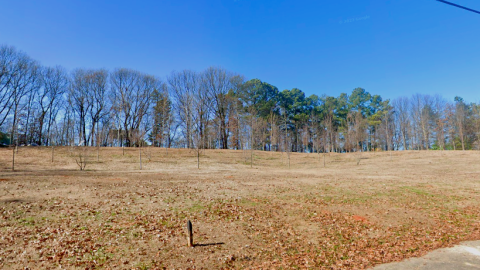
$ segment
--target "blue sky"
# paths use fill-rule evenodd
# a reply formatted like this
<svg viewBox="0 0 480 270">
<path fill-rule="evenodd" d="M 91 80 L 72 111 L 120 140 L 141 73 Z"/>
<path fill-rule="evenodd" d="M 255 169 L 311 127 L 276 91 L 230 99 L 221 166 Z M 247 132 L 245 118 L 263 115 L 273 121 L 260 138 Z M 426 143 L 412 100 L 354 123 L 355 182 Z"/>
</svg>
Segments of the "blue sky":
<svg viewBox="0 0 480 270">
<path fill-rule="evenodd" d="M 40 1 L 0 0 L 0 44 L 12 45 L 48 66 L 61 65 L 70 70 L 76 68 L 105 68 L 128 67 L 164 78 L 173 70 L 191 69 L 202 70 L 210 66 L 221 66 L 250 78 L 258 78 L 282 89 L 299 88 L 307 94 L 338 96 L 342 92 L 350 93 L 355 87 L 362 87 L 371 93 L 380 94 L 385 98 L 411 95 L 415 93 L 439 94 L 450 100 L 458 95 L 471 102 L 480 102 L 480 15 L 430 0 L 394 0 L 264 1 L 260 0 L 160 1 L 44 0 Z M 456 3 L 480 10 L 480 0 L 450 0 Z"/>
</svg>

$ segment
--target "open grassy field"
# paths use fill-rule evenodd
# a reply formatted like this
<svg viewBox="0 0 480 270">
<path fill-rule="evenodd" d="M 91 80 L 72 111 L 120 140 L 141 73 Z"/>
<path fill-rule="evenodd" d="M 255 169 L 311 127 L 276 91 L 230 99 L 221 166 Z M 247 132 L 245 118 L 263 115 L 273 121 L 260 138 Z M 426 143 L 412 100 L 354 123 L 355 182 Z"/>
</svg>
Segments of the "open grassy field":
<svg viewBox="0 0 480 270">
<path fill-rule="evenodd" d="M 51 149 L 42 147 L 23 147 L 18 150 L 15 173 L 11 171 L 11 149 L 0 148 L 0 269 L 52 269 L 56 268 L 107 269 L 328 269 L 359 269 L 423 254 L 430 250 L 451 245 L 463 240 L 480 238 L 480 152 L 447 152 L 433 151 L 348 154 L 326 154 L 324 168 L 322 155 L 292 153 L 289 167 L 286 153 L 255 152 L 253 168 L 247 159 L 251 153 L 228 150 L 205 150 L 200 159 L 200 169 L 197 169 L 195 152 L 184 149 L 143 149 L 142 171 L 139 166 L 139 149 L 126 149 L 124 156 L 121 148 L 101 148 L 97 162 L 97 152 L 93 148 L 85 171 L 80 171 L 68 147 L 55 149 L 55 160 L 51 161 Z M 185 237 L 187 219 L 193 222 L 195 248 L 189 248 Z"/>
</svg>

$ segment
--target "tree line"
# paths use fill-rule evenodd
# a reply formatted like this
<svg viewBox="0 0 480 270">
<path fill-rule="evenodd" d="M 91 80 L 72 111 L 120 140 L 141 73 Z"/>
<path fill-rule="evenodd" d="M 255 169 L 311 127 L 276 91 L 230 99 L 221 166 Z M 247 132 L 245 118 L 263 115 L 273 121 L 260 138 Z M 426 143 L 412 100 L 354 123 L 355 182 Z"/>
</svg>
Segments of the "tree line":
<svg viewBox="0 0 480 270">
<path fill-rule="evenodd" d="M 110 71 L 103 69 L 76 69 L 70 72 L 62 67 L 44 67 L 24 53 L 11 46 L 1 45 L 0 53 L 0 139 L 3 144 L 20 145 L 47 145 L 120 146 L 128 147 L 146 145 L 161 147 L 180 147 L 196 149 L 252 149 L 270 151 L 301 152 L 346 152 L 383 150 L 480 149 L 480 104 L 468 103 L 460 97 L 455 97 L 453 101 L 447 101 L 443 97 L 420 94 L 388 100 L 370 93 L 362 88 L 354 88 L 350 94 L 342 93 L 337 97 L 322 95 L 306 96 L 304 92 L 296 88 L 279 91 L 277 87 L 257 79 L 248 80 L 243 76 L 219 67 L 211 67 L 199 72 L 190 70 L 173 71 L 164 79 L 127 68 L 120 68 Z"/>
</svg>

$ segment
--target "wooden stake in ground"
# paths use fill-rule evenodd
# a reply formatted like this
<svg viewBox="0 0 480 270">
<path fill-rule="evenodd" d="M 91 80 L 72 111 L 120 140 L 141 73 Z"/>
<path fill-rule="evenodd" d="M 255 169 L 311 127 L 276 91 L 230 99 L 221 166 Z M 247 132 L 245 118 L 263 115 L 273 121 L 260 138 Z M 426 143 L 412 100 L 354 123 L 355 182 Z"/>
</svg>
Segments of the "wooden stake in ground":
<svg viewBox="0 0 480 270">
<path fill-rule="evenodd" d="M 187 225 L 187 239 L 188 243 L 186 244 L 190 247 L 193 247 L 193 228 L 192 224 L 190 220 L 188 220 Z"/>
<path fill-rule="evenodd" d="M 326 157 L 325 156 L 325 152 L 324 150 L 323 156 L 324 160 L 323 158 L 323 166 L 325 169 L 326 166 L 325 159 Z"/>
<path fill-rule="evenodd" d="M 139 148 L 139 156 L 140 170 L 142 170 L 142 151 L 140 146 Z"/>
<path fill-rule="evenodd" d="M 12 171 L 15 171 L 15 147 L 11 148 L 13 149 L 12 154 L 13 154 L 12 157 Z"/>
<path fill-rule="evenodd" d="M 97 143 L 96 141 L 97 145 L 97 162 L 99 162 L 99 155 L 100 147 L 99 138 L 98 125 L 97 127 Z"/>
</svg>

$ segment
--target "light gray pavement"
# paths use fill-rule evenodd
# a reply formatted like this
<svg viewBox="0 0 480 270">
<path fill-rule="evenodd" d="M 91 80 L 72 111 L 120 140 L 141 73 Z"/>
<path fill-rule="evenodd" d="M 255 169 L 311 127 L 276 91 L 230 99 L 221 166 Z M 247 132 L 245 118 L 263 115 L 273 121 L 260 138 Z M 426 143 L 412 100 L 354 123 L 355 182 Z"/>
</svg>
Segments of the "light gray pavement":
<svg viewBox="0 0 480 270">
<path fill-rule="evenodd" d="M 420 258 L 411 258 L 404 261 L 380 265 L 371 269 L 373 270 L 408 270 L 410 269 L 415 270 L 419 269 L 424 270 L 463 270 L 480 269 L 480 241 L 469 241 L 467 242 L 463 242 L 453 247 L 435 250 Z"/>
</svg>

